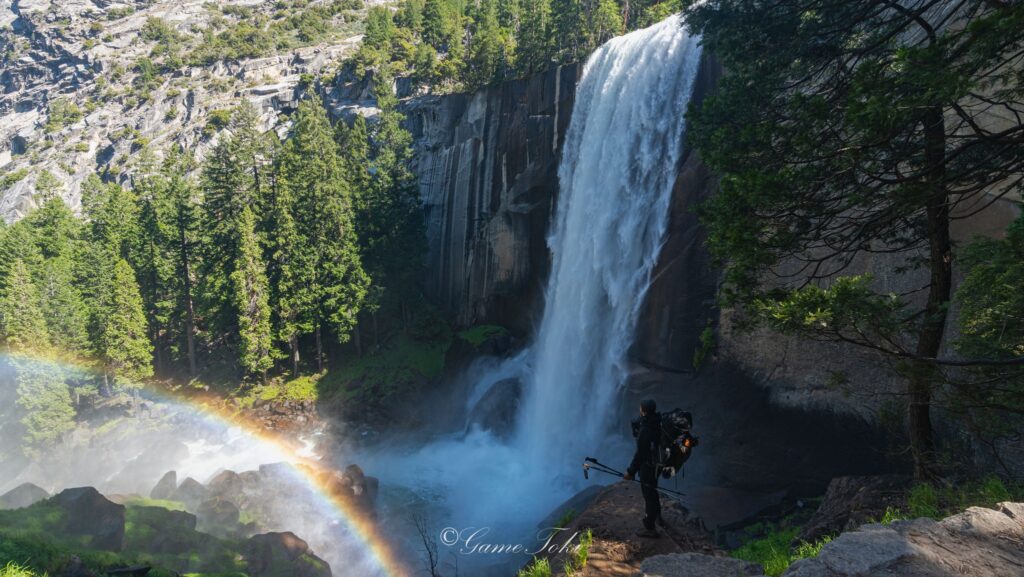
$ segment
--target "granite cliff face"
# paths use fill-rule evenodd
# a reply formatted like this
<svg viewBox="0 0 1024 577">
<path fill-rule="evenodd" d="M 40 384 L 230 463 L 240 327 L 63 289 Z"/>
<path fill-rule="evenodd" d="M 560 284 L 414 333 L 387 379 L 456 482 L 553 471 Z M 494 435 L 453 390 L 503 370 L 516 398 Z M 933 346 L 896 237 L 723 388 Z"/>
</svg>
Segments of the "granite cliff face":
<svg viewBox="0 0 1024 577">
<path fill-rule="evenodd" d="M 284 130 L 280 114 L 293 110 L 304 88 L 301 79 L 334 72 L 343 56 L 359 44 L 363 11 L 350 11 L 335 15 L 330 34 L 319 43 L 243 59 L 220 59 L 205 65 L 191 65 L 187 54 L 204 42 L 204 33 L 225 31 L 253 14 L 277 15 L 288 6 L 268 0 L 231 0 L 214 4 L 200 0 L 92 2 L 81 0 L 0 0 L 0 177 L 0 216 L 9 221 L 21 217 L 35 206 L 36 182 L 45 170 L 58 180 L 58 194 L 73 208 L 79 208 L 81 183 L 94 172 L 122 182 L 130 180 L 144 148 L 158 156 L 171 145 L 180 145 L 201 159 L 216 142 L 219 125 L 209 126 L 212 111 L 226 110 L 247 99 L 259 109 L 264 129 Z M 173 44 L 182 60 L 169 63 L 166 46 Z"/>
<path fill-rule="evenodd" d="M 459 324 L 499 323 L 526 333 L 532 328 L 533 315 L 539 314 L 549 257 L 546 236 L 557 190 L 557 172 L 561 146 L 569 121 L 580 67 L 571 64 L 526 79 L 511 81 L 471 95 L 461 94 L 410 100 L 405 107 L 408 125 L 416 140 L 416 167 L 426 211 L 428 243 L 426 288 L 429 295 L 449 311 Z"/>
</svg>

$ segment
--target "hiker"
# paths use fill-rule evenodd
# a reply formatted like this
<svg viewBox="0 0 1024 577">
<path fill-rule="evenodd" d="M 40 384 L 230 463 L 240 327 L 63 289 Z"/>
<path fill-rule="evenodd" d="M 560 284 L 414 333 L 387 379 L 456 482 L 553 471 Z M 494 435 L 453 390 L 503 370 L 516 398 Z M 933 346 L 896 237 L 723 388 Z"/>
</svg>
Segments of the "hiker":
<svg viewBox="0 0 1024 577">
<path fill-rule="evenodd" d="M 658 477 L 657 464 L 659 460 L 658 455 L 661 436 L 661 416 L 656 410 L 656 403 L 652 398 L 640 402 L 640 418 L 633 422 L 634 435 L 637 439 L 637 448 L 631 463 L 623 476 L 624 480 L 634 480 L 638 473 L 645 505 L 645 515 L 643 519 L 643 529 L 638 531 L 637 535 L 643 537 L 659 537 L 655 526 L 660 520 L 660 497 L 657 488 Z"/>
</svg>

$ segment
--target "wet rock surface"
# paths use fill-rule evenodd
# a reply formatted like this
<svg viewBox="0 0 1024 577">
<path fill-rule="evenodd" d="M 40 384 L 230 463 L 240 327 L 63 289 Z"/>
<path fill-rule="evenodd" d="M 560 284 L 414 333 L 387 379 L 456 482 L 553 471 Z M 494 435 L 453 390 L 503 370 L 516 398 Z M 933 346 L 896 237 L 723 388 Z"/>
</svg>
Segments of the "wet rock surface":
<svg viewBox="0 0 1024 577">
<path fill-rule="evenodd" d="M 92 487 L 65 489 L 47 502 L 60 509 L 64 518 L 62 530 L 68 534 L 88 537 L 90 547 L 101 550 L 112 551 L 121 551 L 124 545 L 125 525 L 125 507 L 109 500 Z"/>
<path fill-rule="evenodd" d="M 523 388 L 522 381 L 516 377 L 498 381 L 485 393 L 471 410 L 469 416 L 469 427 L 478 427 L 483 430 L 492 432 L 496 437 L 504 439 L 509 437 L 513 431 L 522 395 Z"/>
<path fill-rule="evenodd" d="M 248 542 L 246 552 L 247 571 L 251 577 L 332 577 L 330 566 L 311 552 L 307 543 L 292 533 L 283 533 L 270 533 L 253 536 Z"/>
</svg>

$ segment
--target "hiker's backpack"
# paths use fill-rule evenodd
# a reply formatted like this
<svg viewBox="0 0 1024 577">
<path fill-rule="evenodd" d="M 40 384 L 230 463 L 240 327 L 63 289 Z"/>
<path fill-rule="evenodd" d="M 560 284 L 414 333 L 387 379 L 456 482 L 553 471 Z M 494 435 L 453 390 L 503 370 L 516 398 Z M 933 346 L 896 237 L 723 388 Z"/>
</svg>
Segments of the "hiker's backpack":
<svg viewBox="0 0 1024 577">
<path fill-rule="evenodd" d="M 694 447 L 698 444 L 698 439 L 691 434 L 692 414 L 679 409 L 675 409 L 661 414 L 661 435 L 658 466 L 661 476 L 667 479 L 675 476 L 690 456 Z"/>
</svg>

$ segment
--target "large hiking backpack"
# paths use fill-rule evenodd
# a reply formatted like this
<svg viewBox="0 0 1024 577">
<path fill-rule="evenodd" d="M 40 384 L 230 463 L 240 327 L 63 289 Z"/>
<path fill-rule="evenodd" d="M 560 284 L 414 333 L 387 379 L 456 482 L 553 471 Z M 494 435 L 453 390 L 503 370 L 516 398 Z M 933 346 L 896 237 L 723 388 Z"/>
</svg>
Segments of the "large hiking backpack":
<svg viewBox="0 0 1024 577">
<path fill-rule="evenodd" d="M 698 439 L 691 434 L 692 414 L 678 408 L 661 414 L 661 435 L 658 466 L 661 476 L 667 479 L 675 476 L 680 471 L 682 466 L 689 458 L 693 449 L 698 443 Z"/>
</svg>

